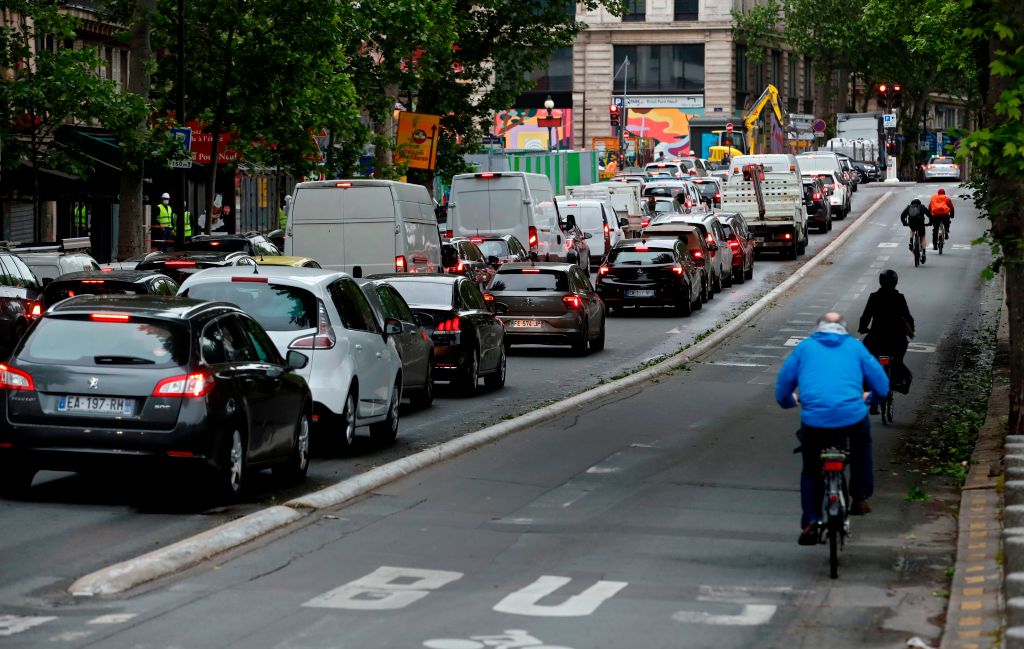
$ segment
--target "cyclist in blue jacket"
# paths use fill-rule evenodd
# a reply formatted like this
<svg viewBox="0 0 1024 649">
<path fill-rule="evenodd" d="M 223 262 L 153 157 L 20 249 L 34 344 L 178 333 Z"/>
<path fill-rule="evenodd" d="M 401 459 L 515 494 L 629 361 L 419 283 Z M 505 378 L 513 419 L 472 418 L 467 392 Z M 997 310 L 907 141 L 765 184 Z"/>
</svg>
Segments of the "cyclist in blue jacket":
<svg viewBox="0 0 1024 649">
<path fill-rule="evenodd" d="M 872 511 L 868 501 L 873 492 L 872 443 L 866 398 L 880 404 L 889 393 L 889 381 L 882 367 L 859 340 L 849 335 L 841 313 L 829 312 L 819 319 L 816 331 L 797 346 L 783 364 L 776 382 L 776 400 L 783 409 L 801 405 L 801 427 L 798 433 L 802 448 L 803 466 L 801 475 L 802 531 L 798 541 L 802 545 L 818 544 L 817 527 L 821 517 L 822 486 L 820 451 L 834 445 L 849 449 L 851 470 L 850 490 L 853 501 L 850 514 L 862 515 Z M 863 391 L 866 384 L 870 393 Z"/>
</svg>

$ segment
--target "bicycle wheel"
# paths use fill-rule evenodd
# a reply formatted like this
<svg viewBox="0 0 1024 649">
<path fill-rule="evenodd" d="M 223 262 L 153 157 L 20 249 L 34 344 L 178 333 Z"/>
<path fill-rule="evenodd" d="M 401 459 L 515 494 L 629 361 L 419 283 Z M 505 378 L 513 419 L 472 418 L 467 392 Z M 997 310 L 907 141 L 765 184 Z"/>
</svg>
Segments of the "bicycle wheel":
<svg viewBox="0 0 1024 649">
<path fill-rule="evenodd" d="M 891 391 L 883 407 L 886 413 L 886 417 L 889 423 L 893 423 L 894 405 L 894 395 Z"/>
<path fill-rule="evenodd" d="M 913 241 L 913 250 L 914 262 L 916 268 L 920 265 L 920 244 L 919 239 L 915 234 Z"/>
<path fill-rule="evenodd" d="M 940 225 L 937 241 L 937 246 L 939 255 L 942 255 L 944 246 L 944 242 L 945 238 L 943 229 Z"/>
<path fill-rule="evenodd" d="M 830 521 L 828 532 L 830 571 L 830 579 L 838 579 L 838 549 L 840 532 L 837 525 Z"/>
<path fill-rule="evenodd" d="M 881 405 L 879 409 L 882 424 L 887 426 L 890 421 L 888 409 L 889 399 L 886 399 Z"/>
</svg>

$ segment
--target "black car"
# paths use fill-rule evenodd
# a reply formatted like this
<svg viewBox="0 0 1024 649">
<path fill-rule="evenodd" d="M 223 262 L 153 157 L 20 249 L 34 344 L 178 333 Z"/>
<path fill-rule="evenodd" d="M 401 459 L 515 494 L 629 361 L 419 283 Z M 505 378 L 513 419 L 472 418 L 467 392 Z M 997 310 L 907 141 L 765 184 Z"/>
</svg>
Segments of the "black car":
<svg viewBox="0 0 1024 649">
<path fill-rule="evenodd" d="M 403 395 L 408 395 L 414 406 L 426 407 L 432 404 L 433 396 L 434 342 L 420 325 L 416 316 L 400 293 L 384 280 L 356 280 L 376 313 L 383 331 L 386 318 L 393 318 L 401 324 L 401 332 L 392 336 L 402 363 Z"/>
<path fill-rule="evenodd" d="M 494 274 L 494 269 L 479 248 L 468 238 L 457 237 L 441 243 L 441 255 L 442 265 L 447 273 L 465 276 L 472 281 L 480 288 L 485 287 Z"/>
<path fill-rule="evenodd" d="M 708 208 L 717 208 L 721 207 L 721 194 L 722 184 L 720 180 L 711 176 L 703 178 L 697 178 L 692 181 L 700 192 L 702 199 Z"/>
<path fill-rule="evenodd" d="M 0 485 L 10 493 L 27 490 L 37 470 L 50 469 L 71 471 L 165 467 L 209 473 L 217 493 L 235 499 L 246 485 L 249 471 L 272 467 L 276 475 L 290 482 L 304 479 L 308 466 L 311 394 L 304 380 L 293 371 L 309 362 L 300 352 L 290 352 L 286 362 L 260 324 L 231 304 L 159 296 L 79 296 L 52 306 L 18 345 L 2 371 L 3 394 L 0 398 Z"/>
<path fill-rule="evenodd" d="M 201 252 L 242 252 L 251 256 L 277 256 L 282 254 L 276 245 L 268 238 L 257 232 L 247 232 L 249 233 L 197 235 L 185 244 L 184 251 Z"/>
<path fill-rule="evenodd" d="M 180 284 L 190 275 L 208 268 L 235 266 L 248 266 L 255 270 L 256 262 L 252 257 L 243 252 L 220 251 L 216 252 L 185 252 L 154 253 L 147 256 L 136 266 L 136 270 L 147 270 L 160 272 Z"/>
<path fill-rule="evenodd" d="M 435 380 L 453 381 L 465 395 L 475 395 L 481 375 L 487 387 L 499 388 L 504 385 L 506 372 L 505 333 L 502 324 L 488 307 L 481 292 L 473 282 L 462 276 L 434 274 L 390 274 L 372 276 L 367 279 L 385 281 L 395 288 L 407 302 L 434 343 L 435 361 Z"/>
<path fill-rule="evenodd" d="M 859 175 L 861 183 L 877 182 L 882 180 L 882 172 L 876 163 L 852 160 L 851 163 L 854 169 Z"/>
<path fill-rule="evenodd" d="M 832 219 L 829 198 L 830 191 L 825 185 L 824 181 L 819 176 L 802 176 L 804 200 L 808 217 L 807 221 L 809 227 L 816 227 L 818 232 L 826 232 L 832 230 Z"/>
<path fill-rule="evenodd" d="M 155 270 L 147 271 L 121 270 L 87 271 L 66 274 L 59 277 L 45 287 L 39 301 L 43 311 L 59 301 L 79 295 L 156 295 L 175 296 L 179 287 L 178 283 Z"/>
<path fill-rule="evenodd" d="M 496 269 L 506 263 L 530 261 L 530 253 L 515 236 L 506 234 L 500 236 L 478 237 L 471 237 L 470 241 L 476 245 L 492 267 Z"/>
<path fill-rule="evenodd" d="M 37 301 L 42 287 L 32 270 L 16 255 L 6 251 L 0 251 L 0 348 L 6 351 L 10 351 L 26 331 L 33 318 L 41 314 L 41 308 Z"/>
<path fill-rule="evenodd" d="M 598 272 L 596 291 L 610 311 L 626 306 L 665 306 L 676 307 L 682 315 L 687 316 L 703 305 L 700 271 L 685 243 L 677 238 L 659 239 L 630 239 L 621 241 L 613 247 L 607 259 Z"/>
</svg>

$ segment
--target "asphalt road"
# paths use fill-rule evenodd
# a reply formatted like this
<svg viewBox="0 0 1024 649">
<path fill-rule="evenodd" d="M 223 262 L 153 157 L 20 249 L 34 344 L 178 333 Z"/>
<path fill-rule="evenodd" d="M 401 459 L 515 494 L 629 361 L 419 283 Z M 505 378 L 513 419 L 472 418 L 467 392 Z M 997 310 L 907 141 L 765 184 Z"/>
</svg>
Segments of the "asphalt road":
<svg viewBox="0 0 1024 649">
<path fill-rule="evenodd" d="M 0 502 L 0 522 L 5 530 L 0 542 L 5 557 L 0 572 L 0 605 L 39 607 L 80 574 L 150 550 L 272 502 L 286 500 L 292 493 L 275 492 L 268 481 L 250 504 L 198 513 L 174 507 L 179 489 L 173 484 L 111 476 L 107 479 L 50 473 L 37 482 L 31 503 Z M 398 443 L 387 450 L 368 447 L 354 459 L 315 459 L 307 487 L 332 482 L 428 445 L 470 431 L 549 399 L 575 393 L 658 354 L 672 352 L 729 315 L 738 306 L 764 292 L 797 266 L 797 262 L 783 262 L 759 260 L 755 280 L 725 292 L 690 319 L 656 313 L 609 319 L 608 346 L 605 352 L 578 359 L 556 348 L 516 351 L 510 361 L 508 386 L 503 390 L 468 399 L 440 397 L 432 408 L 406 414 Z M 685 426 L 698 429 L 719 418 L 711 417 L 709 407 L 743 420 L 749 388 L 737 388 L 737 393 L 717 392 L 684 400 L 693 411 Z M 734 373 L 748 377 L 764 373 L 769 381 L 774 356 L 785 351 L 773 343 L 759 343 L 768 347 L 744 349 L 734 364 L 712 365 L 702 371 Z M 545 471 L 543 457 L 591 458 L 621 434 L 601 442 L 601 436 L 589 431 L 586 442 L 565 440 L 524 465 Z M 879 185 L 866 185 L 855 196 L 855 216 L 885 189 Z M 940 260 L 950 267 L 958 261 L 979 264 L 979 251 L 952 251 Z M 801 335 L 809 325 L 795 320 L 778 329 L 781 334 Z M 637 427 L 632 395 L 624 395 L 630 415 L 621 432 Z M 846 249 L 859 251 L 860 243 L 876 226 L 864 227 Z M 675 439 L 655 439 L 656 447 L 685 449 Z M 821 247 L 831 236 L 812 236 L 811 252 Z M 670 394 L 665 402 L 654 405 L 653 414 L 678 401 Z M 956 226 L 972 220 L 960 217 L 954 226 L 954 244 L 969 241 L 956 235 Z M 962 267 L 952 273 L 960 280 L 972 275 Z M 637 466 L 645 476 L 651 469 L 643 459 Z M 644 419 L 640 438 L 647 438 L 649 420 Z M 797 314 L 789 319 L 811 321 L 814 316 Z M 533 486 L 538 478 L 524 475 L 522 482 Z M 874 220 L 879 221 L 896 208 L 881 211 Z M 610 404 L 597 410 L 601 421 Z M 849 222 L 838 222 L 834 236 Z M 574 463 L 557 469 L 572 472 Z M 554 472 L 551 480 L 566 482 Z M 920 271 L 932 272 L 935 262 Z M 650 389 L 662 390 L 667 381 Z M 838 259 L 858 255 L 845 252 Z M 826 306 L 827 299 L 810 307 Z M 834 286 L 827 295 L 840 293 Z M 532 433 L 516 437 L 532 438 Z"/>
<path fill-rule="evenodd" d="M 915 270 L 896 216 L 911 197 L 935 188 L 904 187 L 837 253 L 748 328 L 685 371 L 526 431 L 404 479 L 295 530 L 122 599 L 73 601 L 57 594 L 69 571 L 103 559 L 104 543 L 120 551 L 133 544 L 123 536 L 138 533 L 141 545 L 196 523 L 195 517 L 143 513 L 133 506 L 55 484 L 44 502 L 2 504 L 0 626 L 5 646 L 36 647 L 53 640 L 72 647 L 422 647 L 466 649 L 547 645 L 572 648 L 900 646 L 912 634 L 934 639 L 945 600 L 937 594 L 952 556 L 953 518 L 939 505 L 904 502 L 909 477 L 891 457 L 900 435 L 912 433 L 916 415 L 962 330 L 997 299 L 978 277 L 988 252 L 966 244 L 984 230 L 965 201 L 960 201 L 948 251 Z M 773 405 L 773 379 L 790 346 L 824 310 L 839 308 L 855 321 L 881 269 L 895 267 L 918 324 L 917 351 L 907 359 L 915 374 L 915 392 L 898 400 L 897 426 L 874 429 L 878 492 L 873 515 L 853 521 L 854 537 L 843 554 L 840 580 L 828 580 L 826 549 L 797 546 L 799 460 L 791 453 L 798 416 Z M 476 426 L 465 405 L 495 410 L 518 402 L 487 395 L 470 400 L 441 399 L 432 424 L 418 423 L 427 413 L 409 417 L 413 439 L 438 439 Z M 577 365 L 592 378 L 618 370 L 603 359 L 554 359 L 520 356 L 509 376 L 526 375 L 525 367 Z M 714 304 L 720 314 L 757 292 L 757 282 Z M 647 341 L 657 338 L 653 321 L 628 320 Z M 709 321 L 671 321 L 694 332 L 710 325 Z M 620 349 L 625 332 L 609 331 L 610 349 Z M 534 399 L 558 397 L 550 382 Z M 879 193 L 869 186 L 857 194 L 860 201 Z M 781 272 L 793 265 L 761 264 Z M 619 361 L 640 359 L 647 349 Z"/>
</svg>

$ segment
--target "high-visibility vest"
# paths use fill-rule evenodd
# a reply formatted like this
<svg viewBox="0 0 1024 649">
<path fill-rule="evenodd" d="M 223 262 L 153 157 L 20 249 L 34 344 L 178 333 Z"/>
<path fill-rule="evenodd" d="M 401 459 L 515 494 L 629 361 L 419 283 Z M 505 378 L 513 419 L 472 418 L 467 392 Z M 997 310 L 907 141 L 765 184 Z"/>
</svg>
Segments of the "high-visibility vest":
<svg viewBox="0 0 1024 649">
<path fill-rule="evenodd" d="M 74 213 L 75 225 L 80 230 L 85 230 L 88 226 L 88 218 L 87 205 L 79 203 L 74 206 Z"/>
<path fill-rule="evenodd" d="M 283 208 L 279 208 L 279 229 L 285 229 L 286 227 L 287 216 L 285 211 Z"/>
<path fill-rule="evenodd" d="M 189 239 L 192 235 L 192 231 L 191 218 L 190 212 L 186 210 L 184 213 L 184 237 Z"/>
<path fill-rule="evenodd" d="M 173 211 L 169 205 L 160 204 L 158 207 L 158 225 L 165 228 L 173 228 Z"/>
</svg>

